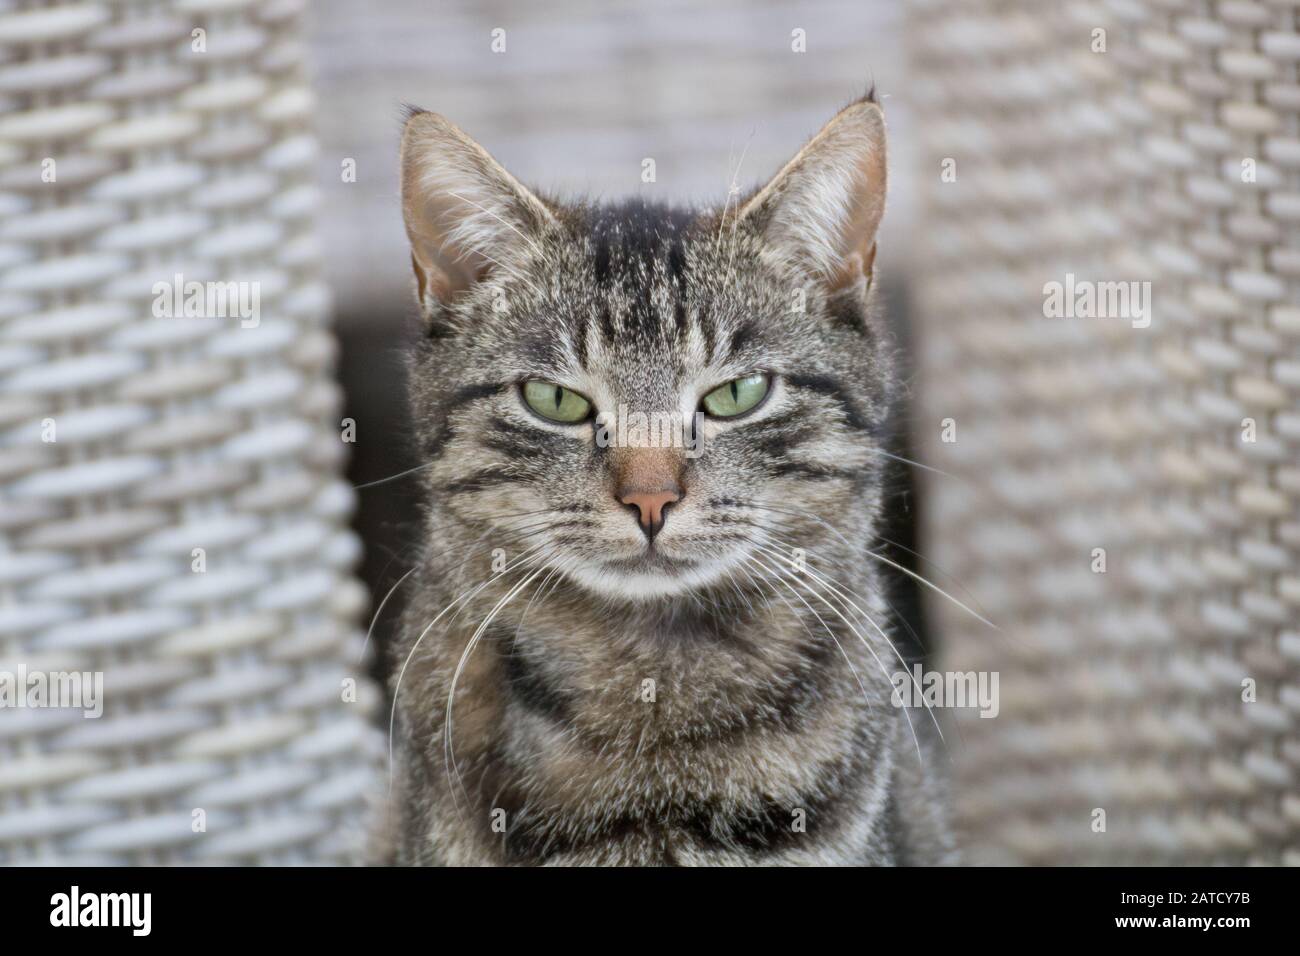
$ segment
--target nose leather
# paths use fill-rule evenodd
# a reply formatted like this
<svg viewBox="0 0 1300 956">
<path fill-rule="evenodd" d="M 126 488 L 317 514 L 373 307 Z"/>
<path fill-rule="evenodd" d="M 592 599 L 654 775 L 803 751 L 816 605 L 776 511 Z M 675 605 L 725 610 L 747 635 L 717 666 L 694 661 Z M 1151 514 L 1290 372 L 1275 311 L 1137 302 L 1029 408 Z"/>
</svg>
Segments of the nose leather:
<svg viewBox="0 0 1300 956">
<path fill-rule="evenodd" d="M 668 505 L 677 502 L 681 496 L 676 490 L 662 490 L 653 492 L 636 491 L 620 494 L 619 499 L 621 503 L 638 508 L 641 525 L 652 534 L 662 527 L 664 517 L 663 512 Z"/>
<path fill-rule="evenodd" d="M 616 448 L 612 456 L 614 498 L 630 510 L 634 508 L 641 528 L 651 543 L 663 526 L 668 509 L 683 498 L 684 492 L 682 479 L 683 463 L 682 456 L 672 449 L 646 448 Z"/>
</svg>

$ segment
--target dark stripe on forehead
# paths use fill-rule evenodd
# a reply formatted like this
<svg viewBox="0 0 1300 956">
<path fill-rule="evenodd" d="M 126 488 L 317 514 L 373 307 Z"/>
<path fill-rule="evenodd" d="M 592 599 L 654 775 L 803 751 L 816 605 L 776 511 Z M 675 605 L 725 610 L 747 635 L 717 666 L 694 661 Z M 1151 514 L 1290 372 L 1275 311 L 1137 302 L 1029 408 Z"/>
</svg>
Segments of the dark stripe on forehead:
<svg viewBox="0 0 1300 956">
<path fill-rule="evenodd" d="M 630 273 L 624 278 L 630 300 L 634 303 L 631 313 L 629 325 L 641 339 L 656 339 L 661 327 L 654 303 L 654 272 L 648 263 L 644 272 Z"/>
<path fill-rule="evenodd" d="M 572 342 L 579 367 L 585 370 L 588 368 L 589 354 L 588 339 L 589 317 L 585 310 L 581 310 L 572 331 Z"/>
<path fill-rule="evenodd" d="M 687 265 L 684 245 L 680 233 L 675 232 L 671 239 L 668 256 L 668 275 L 680 292 L 685 280 Z"/>
<path fill-rule="evenodd" d="M 674 336 L 680 338 L 685 334 L 687 326 L 686 297 L 686 279 L 687 265 L 684 245 L 680 236 L 675 235 L 670 247 L 668 263 L 669 275 L 672 281 L 675 298 L 674 305 Z"/>
<path fill-rule="evenodd" d="M 697 316 L 697 320 L 703 339 L 705 353 L 711 361 L 716 361 L 717 336 L 713 320 L 714 313 L 712 295 L 709 295 L 701 307 Z"/>
<path fill-rule="evenodd" d="M 683 308 L 683 303 L 686 293 L 686 285 L 688 265 L 683 238 L 680 233 L 674 233 L 670 243 L 667 262 L 667 272 L 676 300 L 676 331 L 682 331 L 681 317 Z"/>
<path fill-rule="evenodd" d="M 593 275 L 597 286 L 604 286 L 608 281 L 610 270 L 610 260 L 611 252 L 608 234 L 603 231 L 594 231 L 593 238 L 594 247 L 593 264 Z"/>
<path fill-rule="evenodd" d="M 756 330 L 753 323 L 745 321 L 741 323 L 733 332 L 729 348 L 729 358 L 736 359 L 740 354 L 756 337 Z"/>
<path fill-rule="evenodd" d="M 592 211 L 588 225 L 592 255 L 592 275 L 601 294 L 617 293 L 628 313 L 617 323 L 614 314 L 602 315 L 601 333 L 611 341 L 617 333 L 616 325 L 622 324 L 626 333 L 648 339 L 665 339 L 684 330 L 687 319 L 684 302 L 687 262 L 684 238 L 695 216 L 688 211 L 635 199 Z M 666 283 L 672 302 L 666 314 L 656 306 L 657 286 Z"/>
</svg>

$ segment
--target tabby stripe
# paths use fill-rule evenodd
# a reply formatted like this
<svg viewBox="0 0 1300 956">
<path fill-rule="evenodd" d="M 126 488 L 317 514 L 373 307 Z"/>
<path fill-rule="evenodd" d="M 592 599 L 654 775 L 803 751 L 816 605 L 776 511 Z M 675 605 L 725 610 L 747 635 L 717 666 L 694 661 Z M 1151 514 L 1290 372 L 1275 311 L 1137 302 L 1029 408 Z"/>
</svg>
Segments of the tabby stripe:
<svg viewBox="0 0 1300 956">
<path fill-rule="evenodd" d="M 683 816 L 682 825 L 709 850 L 741 850 L 757 856 L 780 852 L 830 836 L 859 805 L 861 785 L 868 770 L 864 747 L 852 749 L 840 764 L 824 768 L 814 782 L 787 803 L 765 798 L 755 804 L 730 807 L 713 802 L 682 806 L 677 812 Z M 795 809 L 804 810 L 805 832 L 796 832 L 793 827 Z"/>
<path fill-rule="evenodd" d="M 668 260 L 668 271 L 675 291 L 674 314 L 674 335 L 679 339 L 684 335 L 687 327 L 687 316 L 685 306 L 687 264 L 683 242 L 680 235 L 674 235 L 669 251 Z"/>
<path fill-rule="evenodd" d="M 795 798 L 786 803 L 760 797 L 734 805 L 715 800 L 694 800 L 651 815 L 625 813 L 598 819 L 584 819 L 583 814 L 531 805 L 525 789 L 515 782 L 522 772 L 500 756 L 493 769 L 494 805 L 506 809 L 508 823 L 503 846 L 509 862 L 539 864 L 557 856 L 603 850 L 629 837 L 676 831 L 688 833 L 706 851 L 744 851 L 756 856 L 779 852 L 833 830 L 843 814 L 856 808 L 860 784 L 866 771 L 866 746 L 854 747 L 842 760 L 827 767 Z M 705 735 L 696 731 L 666 746 L 724 745 L 774 725 L 792 736 L 801 732 L 817 703 L 826 701 L 826 686 L 834 677 L 834 640 L 818 631 L 785 683 L 760 699 L 750 722 Z M 571 734 L 572 701 L 519 651 L 503 656 L 510 688 L 516 701 L 563 726 Z M 792 828 L 794 808 L 805 811 L 806 833 L 796 833 Z"/>
<path fill-rule="evenodd" d="M 514 700 L 525 708 L 558 724 L 567 726 L 571 719 L 571 703 L 568 696 L 552 682 L 548 680 L 547 675 L 529 659 L 527 653 L 520 648 L 513 632 L 496 632 L 493 636 L 497 643 L 508 688 Z"/>
<path fill-rule="evenodd" d="M 812 391 L 834 399 L 843 409 L 847 423 L 853 428 L 863 430 L 871 430 L 872 426 L 861 414 L 856 404 L 847 393 L 843 385 L 831 376 L 792 374 L 785 377 L 786 382 L 794 387 Z"/>
<path fill-rule="evenodd" d="M 633 307 L 631 317 L 634 323 L 634 327 L 641 338 L 649 340 L 655 338 L 655 334 L 662 331 L 662 324 L 658 319 L 653 298 L 653 287 L 651 282 L 638 282 L 630 280 L 630 292 L 634 293 L 633 301 L 638 304 Z"/>
<path fill-rule="evenodd" d="M 762 430 L 754 445 L 769 457 L 778 458 L 783 457 L 794 449 L 817 437 L 817 432 L 809 426 L 809 414 L 801 409 L 796 409 L 763 421 L 759 424 Z"/>
<path fill-rule="evenodd" d="M 481 440 L 480 445 L 486 449 L 500 453 L 513 461 L 524 460 L 544 455 L 548 450 L 547 445 L 538 441 L 502 435 L 494 435 Z"/>
<path fill-rule="evenodd" d="M 788 734 L 796 734 L 802 731 L 837 674 L 832 666 L 837 648 L 831 637 L 823 630 L 816 630 L 814 639 L 802 650 L 802 660 L 791 668 L 785 680 L 760 692 L 752 702 L 752 711 L 743 722 L 703 731 L 693 727 L 682 740 L 695 745 L 739 745 L 753 733 L 775 729 Z M 851 635 L 842 633 L 839 638 L 851 639 Z M 836 628 L 833 620 L 829 625 Z"/>
<path fill-rule="evenodd" d="M 595 236 L 595 253 L 593 259 L 593 274 L 595 282 L 598 286 L 603 286 L 608 280 L 610 273 L 611 250 L 607 236 L 603 230 Z"/>
<path fill-rule="evenodd" d="M 489 433 L 479 441 L 482 446 L 506 455 L 512 459 L 526 458 L 560 450 L 571 439 L 540 429 L 528 428 L 495 415 L 489 423 Z"/>
<path fill-rule="evenodd" d="M 867 332 L 867 326 L 865 322 L 863 305 L 859 298 L 854 293 L 846 293 L 832 299 L 828 304 L 828 310 L 832 319 L 836 322 L 855 332 Z"/>
<path fill-rule="evenodd" d="M 737 358 L 745 347 L 755 338 L 756 330 L 752 323 L 745 322 L 741 324 L 735 331 L 732 336 L 729 348 L 729 357 L 733 359 Z"/>
<path fill-rule="evenodd" d="M 501 392 L 504 387 L 501 383 L 480 383 L 458 388 L 440 404 L 442 409 L 436 433 L 425 449 L 426 457 L 431 459 L 438 457 L 454 436 L 456 431 L 451 419 L 453 411 L 461 406 L 493 396 Z"/>
<path fill-rule="evenodd" d="M 579 367 L 585 370 L 588 368 L 589 354 L 588 332 L 589 328 L 589 316 L 585 309 L 579 312 L 576 327 L 573 332 L 572 338 Z"/>
<path fill-rule="evenodd" d="M 679 339 L 685 334 L 688 324 L 688 319 L 685 304 L 682 298 L 682 294 L 679 289 L 679 296 L 674 305 L 674 333 L 676 338 Z"/>
<path fill-rule="evenodd" d="M 540 428 L 526 426 L 494 414 L 488 425 L 495 430 L 523 438 L 549 438 L 556 437 L 551 433 Z"/>
<path fill-rule="evenodd" d="M 685 280 L 687 266 L 684 246 L 680 235 L 675 233 L 670 244 L 668 252 L 668 267 L 669 275 L 673 282 L 680 290 Z"/>
<path fill-rule="evenodd" d="M 451 394 L 444 403 L 444 408 L 449 411 L 465 404 L 498 394 L 505 387 L 500 383 L 481 383 L 462 387 Z"/>
<path fill-rule="evenodd" d="M 711 361 L 717 361 L 716 350 L 717 346 L 716 333 L 712 319 L 713 311 L 713 303 L 711 295 L 708 300 L 697 313 L 697 321 L 703 337 L 705 354 L 709 356 Z"/>
<path fill-rule="evenodd" d="M 835 833 L 861 801 L 860 788 L 869 767 L 861 748 L 854 748 L 838 766 L 826 767 L 802 793 L 785 802 L 767 799 L 732 806 L 717 800 L 692 801 L 668 807 L 651 817 L 627 813 L 597 819 L 566 819 L 565 813 L 529 805 L 525 792 L 511 783 L 499 789 L 496 805 L 506 810 L 507 829 L 503 839 L 506 856 L 511 863 L 540 864 L 556 856 L 604 850 L 630 836 L 677 831 L 688 833 L 707 851 L 743 851 L 757 857 L 812 843 Z M 793 830 L 795 809 L 804 810 L 805 832 Z M 509 778 L 519 771 L 504 766 L 498 771 Z"/>
<path fill-rule="evenodd" d="M 755 445 L 759 451 L 771 458 L 783 458 L 809 441 L 815 436 L 806 431 L 801 432 L 786 433 L 758 438 Z"/>
<path fill-rule="evenodd" d="M 838 479 L 845 479 L 852 480 L 858 478 L 859 472 L 852 470 L 808 463 L 784 461 L 775 463 L 767 469 L 770 477 L 779 477 L 791 475 L 798 475 L 807 479 L 820 481 Z"/>
<path fill-rule="evenodd" d="M 530 807 L 523 793 L 512 785 L 501 791 L 496 804 L 506 811 L 507 828 L 504 837 L 504 850 L 507 861 L 514 864 L 540 864 L 555 856 L 593 849 L 605 849 L 609 843 L 619 841 L 646 828 L 646 821 L 625 815 L 601 822 L 592 830 L 578 836 L 557 823 L 554 817 L 544 809 Z"/>
<path fill-rule="evenodd" d="M 464 478 L 449 482 L 442 486 L 442 490 L 448 494 L 472 493 L 504 484 L 513 483 L 520 481 L 518 476 L 504 469 L 497 467 L 493 467 L 476 472 Z"/>
</svg>

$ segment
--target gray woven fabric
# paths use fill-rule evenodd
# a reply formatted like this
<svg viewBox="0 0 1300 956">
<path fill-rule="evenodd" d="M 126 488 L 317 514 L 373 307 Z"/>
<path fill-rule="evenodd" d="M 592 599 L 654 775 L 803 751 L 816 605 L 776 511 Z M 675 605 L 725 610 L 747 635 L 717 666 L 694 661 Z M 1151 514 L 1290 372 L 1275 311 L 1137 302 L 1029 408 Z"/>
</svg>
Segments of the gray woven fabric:
<svg viewBox="0 0 1300 956">
<path fill-rule="evenodd" d="M 949 649 L 945 669 L 1000 671 L 1001 715 L 964 720 L 949 738 L 957 772 L 954 794 L 967 853 L 972 862 L 1300 863 L 1300 288 L 1300 41 L 1295 0 L 1205 3 L 1188 0 L 1046 4 L 1032 0 L 929 0 L 912 4 L 909 24 L 928 209 L 917 253 L 922 350 L 916 437 L 924 460 L 953 476 L 927 475 L 926 569 L 957 597 L 977 605 L 1002 628 L 991 632 L 943 600 L 933 604 Z M 1077 281 L 1151 281 L 1150 327 L 1133 316 L 1048 316 L 1045 285 Z M 942 179 L 944 159 L 955 160 L 956 180 Z"/>
<path fill-rule="evenodd" d="M 103 715 L 93 720 L 70 708 L 0 707 L 0 863 L 328 862 L 347 858 L 374 774 L 368 713 L 377 699 L 357 663 L 366 595 L 351 573 L 359 546 L 347 527 L 353 496 L 341 478 L 340 393 L 330 377 L 334 353 L 312 219 L 319 200 L 312 178 L 315 151 L 298 0 L 147 3 L 5 3 L 0 29 L 0 673 L 102 672 Z M 156 285 L 180 274 L 186 282 L 235 281 L 259 292 L 259 316 L 158 317 Z"/>
</svg>

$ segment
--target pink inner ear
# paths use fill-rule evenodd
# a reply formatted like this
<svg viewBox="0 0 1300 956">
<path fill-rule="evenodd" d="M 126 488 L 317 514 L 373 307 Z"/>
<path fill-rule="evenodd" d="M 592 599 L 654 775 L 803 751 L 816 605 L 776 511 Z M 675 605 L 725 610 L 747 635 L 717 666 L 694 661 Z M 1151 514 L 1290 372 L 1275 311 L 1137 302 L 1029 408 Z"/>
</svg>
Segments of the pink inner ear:
<svg viewBox="0 0 1300 956">
<path fill-rule="evenodd" d="M 415 254 L 412 250 L 411 257 L 411 263 L 417 282 L 417 302 L 422 304 L 425 299 L 426 291 L 428 288 L 428 282 L 424 271 L 421 267 Z"/>
<path fill-rule="evenodd" d="M 854 251 L 848 254 L 844 261 L 843 268 L 829 281 L 829 287 L 833 290 L 838 290 L 854 284 L 861 278 L 871 279 L 877 248 L 877 244 L 873 241 L 865 251 Z"/>
<path fill-rule="evenodd" d="M 885 158 L 886 150 L 883 118 L 877 104 L 860 101 L 843 109 L 763 188 L 747 201 L 740 215 L 756 215 L 769 240 L 788 254 L 802 259 L 832 289 L 840 289 L 871 274 L 875 251 L 876 232 L 883 212 L 887 176 Z"/>
</svg>

